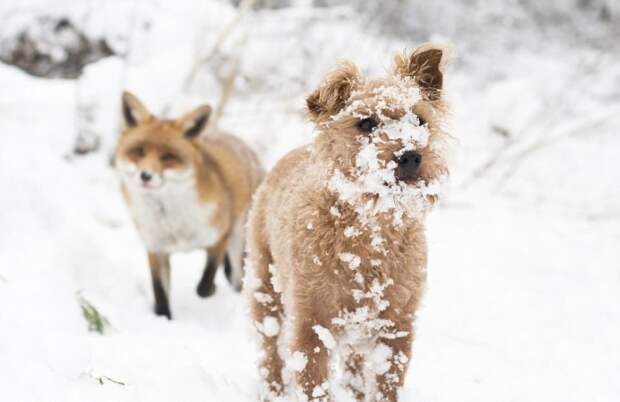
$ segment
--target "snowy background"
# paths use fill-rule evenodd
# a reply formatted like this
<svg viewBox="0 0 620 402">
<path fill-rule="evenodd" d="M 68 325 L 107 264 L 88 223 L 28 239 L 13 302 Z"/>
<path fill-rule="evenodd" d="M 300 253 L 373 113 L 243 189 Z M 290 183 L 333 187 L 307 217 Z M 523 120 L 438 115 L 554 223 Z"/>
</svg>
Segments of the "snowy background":
<svg viewBox="0 0 620 402">
<path fill-rule="evenodd" d="M 170 322 L 152 314 L 152 294 L 145 253 L 122 202 L 116 177 L 109 164 L 119 127 L 119 103 L 122 87 L 133 91 L 157 114 L 171 117 L 203 102 L 223 106 L 219 126 L 237 134 L 253 146 L 268 169 L 288 150 L 312 140 L 312 128 L 303 118 L 304 97 L 339 58 L 353 59 L 366 74 L 383 75 L 393 53 L 431 39 L 452 41 L 459 55 L 446 77 L 446 95 L 451 104 L 452 176 L 441 203 L 428 219 L 430 254 L 428 290 L 418 319 L 418 335 L 402 400 L 412 402 L 548 401 L 617 401 L 620 394 L 620 26 L 620 2 L 614 0 L 494 1 L 490 0 L 420 1 L 259 0 L 247 11 L 248 1 L 208 0 L 81 1 L 3 0 L 0 6 L 0 119 L 0 400 L 9 401 L 255 401 L 257 387 L 256 353 L 242 298 L 228 287 L 218 272 L 218 291 L 212 299 L 199 299 L 194 290 L 205 262 L 201 252 L 173 256 L 171 306 L 176 318 Z M 90 331 L 81 307 L 90 305 L 109 322 L 101 334 Z"/>
</svg>

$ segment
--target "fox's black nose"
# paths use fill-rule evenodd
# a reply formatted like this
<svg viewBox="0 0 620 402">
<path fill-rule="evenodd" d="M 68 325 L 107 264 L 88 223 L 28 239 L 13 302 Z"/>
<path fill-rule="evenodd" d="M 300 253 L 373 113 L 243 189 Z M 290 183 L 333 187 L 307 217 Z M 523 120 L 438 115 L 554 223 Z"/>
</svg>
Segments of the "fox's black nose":
<svg viewBox="0 0 620 402">
<path fill-rule="evenodd" d="M 422 161 L 422 155 L 415 151 L 407 151 L 394 159 L 398 166 L 396 172 L 396 177 L 400 180 L 407 180 L 415 178 L 420 165 Z"/>
<path fill-rule="evenodd" d="M 145 171 L 142 171 L 140 175 L 141 180 L 146 183 L 147 182 L 149 182 L 152 177 L 152 176 L 149 172 Z"/>
</svg>

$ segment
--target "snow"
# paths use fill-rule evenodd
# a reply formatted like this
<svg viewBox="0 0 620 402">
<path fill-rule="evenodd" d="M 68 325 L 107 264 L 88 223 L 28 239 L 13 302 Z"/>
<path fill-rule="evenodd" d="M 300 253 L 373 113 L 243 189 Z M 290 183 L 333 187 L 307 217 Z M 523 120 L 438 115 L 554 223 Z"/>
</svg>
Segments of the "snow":
<svg viewBox="0 0 620 402">
<path fill-rule="evenodd" d="M 339 259 L 343 262 L 347 263 L 348 268 L 352 270 L 356 270 L 360 265 L 361 264 L 361 260 L 359 256 L 347 252 L 343 252 L 338 255 Z"/>
<path fill-rule="evenodd" d="M 270 337 L 277 336 L 280 331 L 279 320 L 275 317 L 268 316 L 264 318 L 263 322 L 260 327 L 261 331 L 265 336 Z"/>
<path fill-rule="evenodd" d="M 256 300 L 260 303 L 265 305 L 269 304 L 273 302 L 273 299 L 271 295 L 265 293 L 259 292 L 254 292 L 253 294 Z"/>
<path fill-rule="evenodd" d="M 312 392 L 312 397 L 315 398 L 321 397 L 326 395 L 326 389 L 328 389 L 328 385 L 327 383 L 323 383 L 323 384 L 315 386 Z"/>
<path fill-rule="evenodd" d="M 358 236 L 362 233 L 358 229 L 352 226 L 347 226 L 349 227 L 346 227 L 343 233 L 345 236 L 349 238 Z"/>
<path fill-rule="evenodd" d="M 368 357 L 368 363 L 373 369 L 372 371 L 377 374 L 382 374 L 386 372 L 390 369 L 391 365 L 389 361 L 392 357 L 393 351 L 390 347 L 384 344 L 379 343 L 371 352 Z"/>
<path fill-rule="evenodd" d="M 275 292 L 280 293 L 282 293 L 282 287 L 281 278 L 279 274 L 279 272 L 274 264 L 269 264 L 268 269 L 268 270 L 270 274 L 270 281 Z"/>
<path fill-rule="evenodd" d="M 330 331 L 326 328 L 320 325 L 316 325 L 311 328 L 317 335 L 319 339 L 327 349 L 332 349 L 336 346 L 336 342 L 333 336 Z"/>
<path fill-rule="evenodd" d="M 286 364 L 287 362 L 287 367 L 294 371 L 302 371 L 305 367 L 308 361 L 308 359 L 305 353 L 298 351 L 294 351 L 291 356 L 287 359 Z"/>
<path fill-rule="evenodd" d="M 543 50 L 524 46 L 494 59 L 489 48 L 467 55 L 446 74 L 446 93 L 452 105 L 451 177 L 442 190 L 442 201 L 427 217 L 429 257 L 427 290 L 418 314 L 413 353 L 401 399 L 406 402 L 482 401 L 613 402 L 620 393 L 620 184 L 618 164 L 620 113 L 618 54 L 547 41 Z M 178 90 L 196 52 L 203 54 L 235 11 L 224 2 L 179 1 L 175 5 L 142 3 L 137 26 L 152 22 L 150 30 L 136 29 L 130 66 L 124 72 L 120 58 L 103 60 L 87 68 L 82 95 L 96 107 L 95 126 L 103 138 L 101 151 L 85 157 L 68 156 L 75 139 L 76 86 L 73 81 L 35 79 L 10 66 L 0 65 L 0 221 L 0 383 L 4 401 L 255 401 L 259 384 L 254 324 L 247 316 L 246 301 L 229 287 L 222 273 L 216 277 L 217 293 L 203 300 L 194 291 L 206 262 L 203 253 L 176 254 L 172 259 L 171 300 L 173 322 L 152 314 L 152 293 L 145 252 L 121 198 L 118 179 L 108 163 L 118 126 L 117 112 L 121 84 L 139 94 L 155 112 L 162 112 L 171 101 L 170 116 L 207 100 L 215 104 L 219 93 L 211 77 L 200 79 L 195 92 L 181 97 Z M 368 34 L 345 9 L 318 11 L 309 18 L 307 9 L 257 12 L 241 66 L 241 80 L 221 123 L 255 147 L 268 168 L 289 149 L 312 140 L 312 128 L 303 118 L 303 97 L 338 58 L 352 58 L 365 73 L 381 75 L 393 52 L 415 44 Z M 89 333 L 78 304 L 78 291 L 112 323 L 104 335 Z M 103 19 L 93 18 L 93 29 L 124 33 L 127 15 L 108 5 Z M 84 5 L 66 0 L 50 4 L 31 0 L 28 7 L 78 14 Z M 344 325 L 368 319 L 363 309 L 334 322 Z M 302 369 L 308 357 L 294 353 L 290 367 Z M 338 402 L 352 401 L 336 386 L 332 386 Z M 261 323 L 271 335 L 279 330 L 271 319 Z M 505 129 L 507 139 L 491 127 Z M 377 350 L 378 364 L 386 352 Z M 482 168 L 500 154 L 489 169 Z"/>
</svg>

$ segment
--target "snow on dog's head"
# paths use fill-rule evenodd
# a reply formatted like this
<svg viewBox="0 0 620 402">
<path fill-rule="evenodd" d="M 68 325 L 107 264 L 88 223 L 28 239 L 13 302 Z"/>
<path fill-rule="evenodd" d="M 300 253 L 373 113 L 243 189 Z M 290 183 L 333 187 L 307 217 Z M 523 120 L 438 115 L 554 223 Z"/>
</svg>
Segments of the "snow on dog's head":
<svg viewBox="0 0 620 402">
<path fill-rule="evenodd" d="M 445 105 L 442 99 L 443 71 L 448 58 L 446 47 L 427 43 L 409 54 L 399 54 L 395 56 L 393 69 L 389 77 L 382 79 L 370 79 L 363 77 L 352 63 L 344 62 L 327 76 L 317 89 L 307 99 L 308 116 L 316 125 L 318 135 L 315 142 L 318 155 L 333 167 L 333 174 L 328 186 L 343 201 L 351 205 L 365 218 L 379 214 L 390 214 L 394 224 L 401 224 L 404 218 L 417 218 L 437 200 L 440 180 L 448 173 L 438 145 L 443 136 L 442 129 Z"/>
</svg>

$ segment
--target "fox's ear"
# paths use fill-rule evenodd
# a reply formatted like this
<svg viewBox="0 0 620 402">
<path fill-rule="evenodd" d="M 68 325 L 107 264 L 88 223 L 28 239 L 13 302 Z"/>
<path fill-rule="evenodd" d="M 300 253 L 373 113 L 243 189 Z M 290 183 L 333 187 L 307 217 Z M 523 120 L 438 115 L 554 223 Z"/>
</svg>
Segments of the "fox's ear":
<svg viewBox="0 0 620 402">
<path fill-rule="evenodd" d="M 344 108 L 354 89 L 358 84 L 360 80 L 360 76 L 357 68 L 352 62 L 342 62 L 339 66 L 325 77 L 319 87 L 306 98 L 307 110 L 308 117 L 314 122 L 318 122 L 327 118 L 335 114 Z"/>
<path fill-rule="evenodd" d="M 205 128 L 209 119 L 212 110 L 211 106 L 207 105 L 203 105 L 184 115 L 177 120 L 177 124 L 181 127 L 186 138 L 193 138 L 198 136 Z"/>
<path fill-rule="evenodd" d="M 432 43 L 425 43 L 409 54 L 397 54 L 394 59 L 394 73 L 402 77 L 408 77 L 413 78 L 416 83 L 420 88 L 422 96 L 427 100 L 433 101 L 441 99 L 441 93 L 443 86 L 443 71 L 449 60 L 451 52 L 449 46 Z"/>
<path fill-rule="evenodd" d="M 129 92 L 124 91 L 122 95 L 122 108 L 123 116 L 125 123 L 127 127 L 134 127 L 152 118 L 151 114 L 137 97 Z"/>
</svg>

